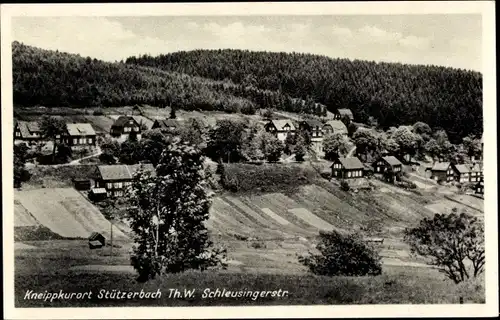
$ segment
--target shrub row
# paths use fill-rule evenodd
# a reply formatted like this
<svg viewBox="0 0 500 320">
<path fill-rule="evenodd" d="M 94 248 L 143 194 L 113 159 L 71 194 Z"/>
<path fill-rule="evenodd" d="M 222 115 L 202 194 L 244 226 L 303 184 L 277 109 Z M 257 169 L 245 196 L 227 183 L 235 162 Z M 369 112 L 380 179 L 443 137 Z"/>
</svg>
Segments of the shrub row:
<svg viewBox="0 0 500 320">
<path fill-rule="evenodd" d="M 264 164 L 258 165 L 235 163 L 231 164 L 225 164 L 219 165 L 218 171 L 221 175 L 221 183 L 224 189 L 234 192 L 245 191 L 260 191 L 264 192 L 283 191 L 303 185 L 309 184 L 318 178 L 318 173 L 311 169 L 298 165 Z"/>
</svg>

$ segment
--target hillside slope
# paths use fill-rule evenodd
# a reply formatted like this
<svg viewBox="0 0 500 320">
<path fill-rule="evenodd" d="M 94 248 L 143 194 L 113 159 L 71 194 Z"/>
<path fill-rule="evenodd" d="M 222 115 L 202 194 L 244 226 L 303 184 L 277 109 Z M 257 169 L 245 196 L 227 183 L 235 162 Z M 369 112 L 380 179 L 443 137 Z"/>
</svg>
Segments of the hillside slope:
<svg viewBox="0 0 500 320">
<path fill-rule="evenodd" d="M 259 108 L 274 107 L 277 101 L 285 103 L 289 110 L 317 113 L 327 111 L 319 105 L 290 97 L 276 91 L 260 90 L 253 87 L 244 87 L 223 79 L 219 81 L 189 75 L 177 72 L 166 71 L 156 68 L 119 63 L 111 63 L 77 55 L 41 49 L 13 41 L 12 47 L 14 103 L 19 106 L 74 107 L 84 108 L 89 107 L 116 107 L 139 104 L 147 104 L 158 107 L 170 106 L 187 110 L 202 110 L 209 111 L 216 110 L 234 113 L 253 114 Z"/>
<path fill-rule="evenodd" d="M 110 234 L 110 224 L 98 209 L 85 199 L 82 195 L 72 188 L 55 188 L 53 189 L 39 189 L 27 191 L 15 191 L 15 197 L 16 203 L 14 212 L 15 218 L 15 227 L 32 227 L 43 226 L 59 237 L 66 238 L 88 238 L 92 232 L 99 232 L 109 239 Z M 116 227 L 113 231 L 113 237 L 117 239 L 127 239 L 129 238 Z"/>
<path fill-rule="evenodd" d="M 224 49 L 226 50 L 204 50 L 184 51 L 153 57 L 147 55 L 127 58 L 125 63 L 159 68 L 171 72 L 175 71 L 216 80 L 230 79 L 234 83 L 270 90 L 277 90 L 290 96 L 305 99 L 311 97 L 317 102 L 324 104 L 331 111 L 343 107 L 351 108 L 358 122 L 366 122 L 369 116 L 373 116 L 384 127 L 412 124 L 418 121 L 426 122 L 432 127 L 441 127 L 446 130 L 453 141 L 470 133 L 477 134 L 482 133 L 482 75 L 477 72 L 434 66 L 412 65 L 343 59 L 335 59 L 311 54 L 263 52 Z"/>
</svg>

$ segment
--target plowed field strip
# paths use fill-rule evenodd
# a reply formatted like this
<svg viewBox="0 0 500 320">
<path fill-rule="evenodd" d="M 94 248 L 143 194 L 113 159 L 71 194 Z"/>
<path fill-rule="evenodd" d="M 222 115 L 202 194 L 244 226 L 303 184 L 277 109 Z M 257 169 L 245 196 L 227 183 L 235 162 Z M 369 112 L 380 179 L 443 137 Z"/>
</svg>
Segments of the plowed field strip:
<svg viewBox="0 0 500 320">
<path fill-rule="evenodd" d="M 290 209 L 289 211 L 293 213 L 295 215 L 309 224 L 319 229 L 320 230 L 330 231 L 336 228 L 332 225 L 324 220 L 319 218 L 308 210 L 303 208 L 297 208 L 295 209 Z"/>
</svg>

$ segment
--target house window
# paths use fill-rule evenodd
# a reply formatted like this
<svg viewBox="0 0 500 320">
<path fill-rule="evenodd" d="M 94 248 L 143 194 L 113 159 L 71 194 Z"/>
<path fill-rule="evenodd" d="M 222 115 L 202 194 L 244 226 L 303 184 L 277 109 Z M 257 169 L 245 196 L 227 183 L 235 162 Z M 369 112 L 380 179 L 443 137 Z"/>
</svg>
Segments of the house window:
<svg viewBox="0 0 500 320">
<path fill-rule="evenodd" d="M 134 127 L 134 131 L 137 132 L 139 131 L 139 127 Z"/>
<path fill-rule="evenodd" d="M 20 132 L 16 132 L 15 134 L 18 138 L 19 136 L 20 138 L 21 134 Z"/>
<path fill-rule="evenodd" d="M 73 139 L 73 143 L 74 145 L 78 144 L 78 139 L 76 138 Z"/>
<path fill-rule="evenodd" d="M 88 138 L 87 140 L 88 144 L 92 144 L 93 143 L 93 139 L 92 138 Z"/>
<path fill-rule="evenodd" d="M 113 184 L 108 182 L 107 184 L 106 182 L 106 188 L 108 189 L 112 189 L 113 188 Z"/>
<path fill-rule="evenodd" d="M 348 177 L 350 178 L 351 176 L 351 171 L 348 171 L 347 176 Z"/>
<path fill-rule="evenodd" d="M 121 189 L 123 187 L 122 182 L 115 182 L 114 184 L 114 188 L 117 189 Z"/>
<path fill-rule="evenodd" d="M 124 127 L 124 132 L 129 132 L 131 128 L 129 127 Z"/>
<path fill-rule="evenodd" d="M 85 138 L 80 138 L 79 142 L 80 140 L 80 144 L 85 144 Z"/>
<path fill-rule="evenodd" d="M 131 120 L 130 119 L 129 124 L 133 124 L 134 122 L 135 121 Z"/>
</svg>

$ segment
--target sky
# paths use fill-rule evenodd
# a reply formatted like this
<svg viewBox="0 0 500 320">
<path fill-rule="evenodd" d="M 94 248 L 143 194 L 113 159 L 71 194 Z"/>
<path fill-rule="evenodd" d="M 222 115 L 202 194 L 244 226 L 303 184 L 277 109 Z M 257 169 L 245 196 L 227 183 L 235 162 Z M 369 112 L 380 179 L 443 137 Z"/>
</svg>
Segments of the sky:
<svg viewBox="0 0 500 320">
<path fill-rule="evenodd" d="M 481 71 L 482 41 L 481 15 L 472 15 L 435 14 L 431 15 L 388 15 L 260 16 L 191 16 L 91 17 L 12 17 L 12 39 L 37 47 L 79 54 L 108 61 L 118 61 L 134 55 L 150 54 L 155 55 L 183 50 L 228 48 L 261 51 L 300 52 L 324 55 L 335 58 L 344 58 L 415 64 L 429 64 Z"/>
</svg>

